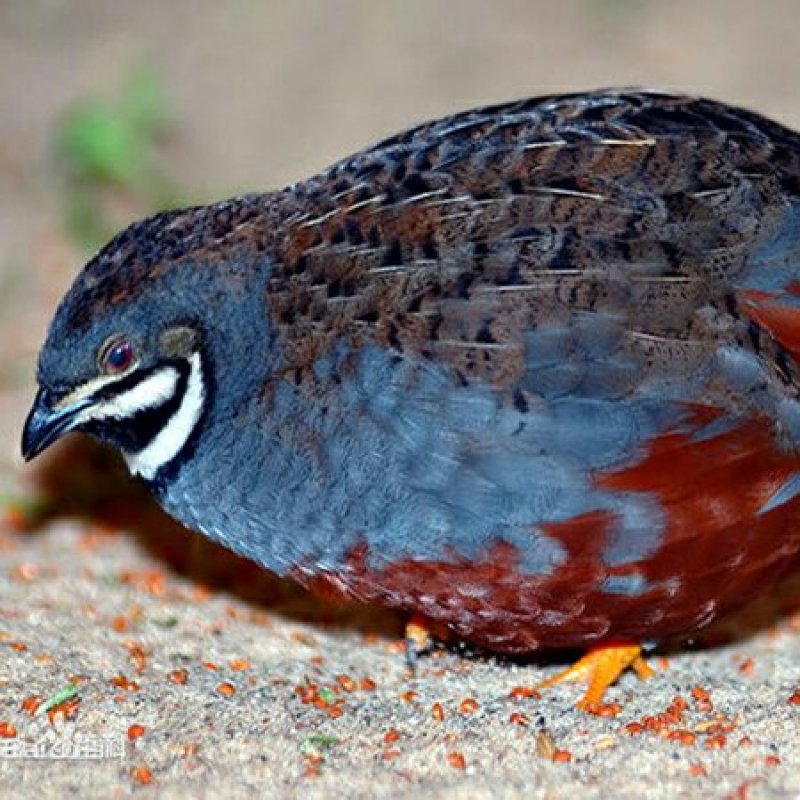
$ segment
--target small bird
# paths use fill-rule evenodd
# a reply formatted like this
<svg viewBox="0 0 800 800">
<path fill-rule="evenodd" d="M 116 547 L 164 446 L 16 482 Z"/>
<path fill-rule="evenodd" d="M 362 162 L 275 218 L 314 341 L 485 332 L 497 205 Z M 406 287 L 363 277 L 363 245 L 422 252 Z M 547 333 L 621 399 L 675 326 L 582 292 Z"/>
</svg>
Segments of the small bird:
<svg viewBox="0 0 800 800">
<path fill-rule="evenodd" d="M 705 99 L 628 89 L 536 98 L 467 111 L 407 130 L 283 190 L 159 214 L 126 228 L 88 262 L 60 304 L 39 357 L 39 390 L 22 436 L 23 455 L 30 460 L 68 431 L 82 431 L 116 447 L 170 515 L 269 569 L 309 587 L 405 610 L 478 646 L 506 654 L 578 646 L 589 654 L 555 680 L 581 678 L 589 685 L 580 706 L 592 710 L 626 667 L 648 675 L 642 644 L 693 633 L 770 587 L 800 561 L 800 135 L 758 114 Z"/>
</svg>

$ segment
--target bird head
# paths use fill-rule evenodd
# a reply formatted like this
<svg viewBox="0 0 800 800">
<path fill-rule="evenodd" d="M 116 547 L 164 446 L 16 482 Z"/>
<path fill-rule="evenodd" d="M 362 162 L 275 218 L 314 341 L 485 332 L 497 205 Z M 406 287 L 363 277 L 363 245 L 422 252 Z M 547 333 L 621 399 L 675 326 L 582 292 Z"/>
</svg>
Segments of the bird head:
<svg viewBox="0 0 800 800">
<path fill-rule="evenodd" d="M 213 351 L 206 333 L 206 317 L 214 317 L 218 338 L 225 338 L 226 320 L 234 319 L 246 296 L 239 273 L 246 271 L 235 247 L 224 239 L 234 226 L 223 206 L 164 213 L 133 225 L 118 235 L 86 265 L 60 304 L 40 354 L 37 377 L 39 389 L 23 430 L 22 454 L 29 461 L 71 430 L 85 432 L 120 449 L 132 471 L 151 481 L 187 448 L 209 407 L 213 390 Z M 221 217 L 230 224 L 213 226 Z"/>
</svg>

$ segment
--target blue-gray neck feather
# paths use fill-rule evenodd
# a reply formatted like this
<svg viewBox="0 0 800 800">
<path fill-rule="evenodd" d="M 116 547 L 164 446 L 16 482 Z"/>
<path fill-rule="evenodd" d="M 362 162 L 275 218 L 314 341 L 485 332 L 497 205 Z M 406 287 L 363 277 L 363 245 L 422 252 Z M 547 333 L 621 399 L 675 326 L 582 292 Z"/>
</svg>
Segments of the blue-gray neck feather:
<svg viewBox="0 0 800 800">
<path fill-rule="evenodd" d="M 274 370 L 277 355 L 273 346 L 273 336 L 266 313 L 264 296 L 270 265 L 267 259 L 249 259 L 226 264 L 225 270 L 206 270 L 202 267 L 189 264 L 185 270 L 167 278 L 167 283 L 174 279 L 176 286 L 167 288 L 164 313 L 178 323 L 185 316 L 186 298 L 193 296 L 207 298 L 207 308 L 198 307 L 191 323 L 200 327 L 202 334 L 203 375 L 207 405 L 201 421 L 202 428 L 192 440 L 191 451 L 181 453 L 176 463 L 159 476 L 157 489 L 165 505 L 170 506 L 184 471 L 192 473 L 195 456 L 204 464 L 204 453 L 217 460 L 231 445 L 230 438 L 239 438 L 241 419 L 252 417 L 267 378 Z M 187 522 L 178 502 L 173 511 L 181 520 Z M 236 443 L 235 452 L 243 456 L 246 442 Z M 204 327 L 203 319 L 210 316 L 214 321 L 213 329 Z"/>
</svg>

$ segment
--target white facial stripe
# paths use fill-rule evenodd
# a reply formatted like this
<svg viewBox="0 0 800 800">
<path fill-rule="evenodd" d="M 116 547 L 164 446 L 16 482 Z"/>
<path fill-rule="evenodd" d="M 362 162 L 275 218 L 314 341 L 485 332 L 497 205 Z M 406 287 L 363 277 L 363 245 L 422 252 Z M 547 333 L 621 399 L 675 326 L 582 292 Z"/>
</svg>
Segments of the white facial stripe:
<svg viewBox="0 0 800 800">
<path fill-rule="evenodd" d="M 106 401 L 86 410 L 82 416 L 80 421 L 113 419 L 124 420 L 132 417 L 141 411 L 157 408 L 172 398 L 175 393 L 179 377 L 178 371 L 171 367 L 167 367 L 157 371 L 125 392 L 112 397 Z"/>
<path fill-rule="evenodd" d="M 69 394 L 65 396 L 55 404 L 54 410 L 60 410 L 76 404 L 87 398 L 90 398 L 99 390 L 109 385 L 120 382 L 126 375 L 116 375 L 100 376 L 86 382 L 78 387 Z"/>
<path fill-rule="evenodd" d="M 200 355 L 196 352 L 190 359 L 191 368 L 186 390 L 179 407 L 166 424 L 145 448 L 138 452 L 123 454 L 131 472 L 140 475 L 146 479 L 153 479 L 160 468 L 164 466 L 177 456 L 190 437 L 202 413 L 205 397 L 205 389 L 202 378 Z M 174 373 L 174 370 L 164 370 L 157 374 L 152 377 L 168 372 Z M 171 389 L 174 393 L 177 379 L 177 373 Z M 163 388 L 151 386 L 149 397 L 153 398 L 153 388 Z M 172 395 L 168 393 L 161 403 Z"/>
</svg>

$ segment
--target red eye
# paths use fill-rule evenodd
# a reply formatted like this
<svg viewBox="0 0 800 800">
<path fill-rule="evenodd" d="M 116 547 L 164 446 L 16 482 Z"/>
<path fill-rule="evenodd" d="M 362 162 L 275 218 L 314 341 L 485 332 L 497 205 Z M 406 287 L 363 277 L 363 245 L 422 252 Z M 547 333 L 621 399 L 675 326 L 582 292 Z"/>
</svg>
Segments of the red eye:
<svg viewBox="0 0 800 800">
<path fill-rule="evenodd" d="M 105 349 L 101 359 L 101 365 L 104 372 L 113 374 L 122 372 L 128 369 L 132 363 L 134 358 L 133 348 L 127 340 L 119 340 L 109 344 Z"/>
</svg>

